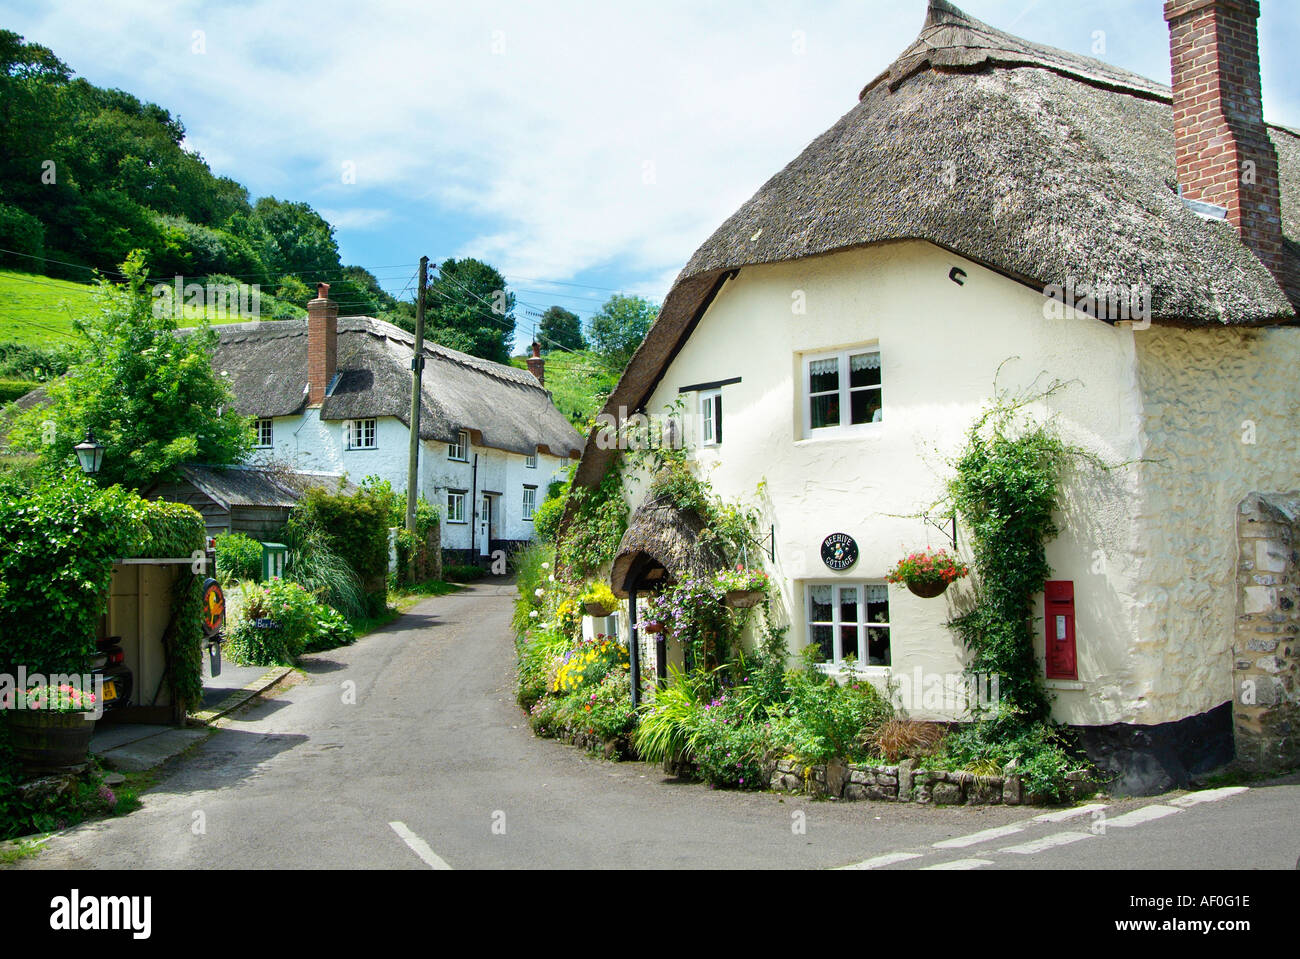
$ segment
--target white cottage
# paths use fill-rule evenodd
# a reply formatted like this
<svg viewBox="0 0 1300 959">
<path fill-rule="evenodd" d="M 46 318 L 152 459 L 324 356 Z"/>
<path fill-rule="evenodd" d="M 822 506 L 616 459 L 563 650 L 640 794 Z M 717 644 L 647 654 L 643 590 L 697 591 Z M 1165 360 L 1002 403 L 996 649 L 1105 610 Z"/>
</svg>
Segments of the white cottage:
<svg viewBox="0 0 1300 959">
<path fill-rule="evenodd" d="M 965 653 L 947 623 L 952 599 L 923 600 L 885 582 L 886 572 L 906 550 L 949 545 L 943 531 L 910 517 L 940 496 L 948 461 L 996 390 L 1030 390 L 1056 379 L 1073 382 L 1036 409 L 1056 417 L 1066 439 L 1113 463 L 1134 463 L 1103 482 L 1074 478 L 1067 487 L 1060 536 L 1050 544 L 1052 616 L 1039 604 L 1038 648 L 1058 720 L 1079 728 L 1095 761 L 1125 774 L 1118 788 L 1150 792 L 1226 760 L 1237 751 L 1267 758 L 1294 754 L 1300 703 L 1296 561 L 1285 511 L 1268 515 L 1275 539 L 1257 547 L 1256 499 L 1300 487 L 1300 440 L 1294 427 L 1300 354 L 1300 135 L 1263 121 L 1253 0 L 1171 0 L 1174 89 L 1101 62 L 1023 41 L 932 0 L 921 37 L 863 91 L 855 108 L 768 183 L 704 244 L 685 268 L 604 412 L 657 412 L 682 397 L 694 425 L 687 436 L 695 463 L 721 496 L 758 503 L 771 526 L 776 609 L 788 625 L 791 651 L 817 642 L 840 671 L 851 652 L 862 671 L 920 718 L 962 720 L 965 710 L 926 701 L 931 678 L 961 675 Z M 596 484 L 616 453 L 592 442 L 575 482 Z M 823 561 L 822 544 L 835 533 L 855 542 L 859 556 L 847 569 Z M 1089 310 L 1084 287 L 1110 294 Z M 1247 638 L 1242 624 L 1253 615 L 1260 630 Z M 635 568 L 637 556 L 624 555 L 615 569 Z"/>
<path fill-rule="evenodd" d="M 373 475 L 407 491 L 414 336 L 391 324 L 366 317 L 339 318 L 336 304 L 328 298 L 328 284 L 320 284 L 318 297 L 308 304 L 308 319 L 219 326 L 213 366 L 230 383 L 239 412 L 254 419 L 259 444 L 253 462 L 288 464 L 296 469 L 345 474 L 356 483 Z M 532 541 L 532 517 L 552 481 L 563 478 L 567 465 L 581 455 L 582 438 L 550 401 L 541 359 L 530 361 L 530 373 L 425 342 L 420 429 L 419 494 L 443 511 L 442 546 L 468 560 Z"/>
</svg>

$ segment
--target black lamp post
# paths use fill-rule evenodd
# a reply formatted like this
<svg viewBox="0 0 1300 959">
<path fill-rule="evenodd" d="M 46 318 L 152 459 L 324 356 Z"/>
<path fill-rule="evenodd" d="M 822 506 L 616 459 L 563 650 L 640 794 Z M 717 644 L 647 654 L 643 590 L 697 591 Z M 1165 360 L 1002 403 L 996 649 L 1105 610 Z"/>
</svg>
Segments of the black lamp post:
<svg viewBox="0 0 1300 959">
<path fill-rule="evenodd" d="M 101 468 L 105 448 L 94 439 L 93 430 L 88 429 L 85 440 L 74 447 L 80 466 L 84 474 L 91 476 L 98 474 Z"/>
</svg>

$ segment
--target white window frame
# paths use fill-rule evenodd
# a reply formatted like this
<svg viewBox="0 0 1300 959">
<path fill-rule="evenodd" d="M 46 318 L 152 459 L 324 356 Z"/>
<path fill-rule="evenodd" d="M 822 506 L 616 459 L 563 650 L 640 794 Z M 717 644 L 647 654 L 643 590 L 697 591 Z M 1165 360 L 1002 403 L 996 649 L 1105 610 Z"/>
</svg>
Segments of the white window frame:
<svg viewBox="0 0 1300 959">
<path fill-rule="evenodd" d="M 457 441 L 453 443 L 448 444 L 448 459 L 454 462 L 469 462 L 470 437 L 468 431 L 462 430 L 457 433 Z"/>
<path fill-rule="evenodd" d="M 455 525 L 467 525 L 469 521 L 466 512 L 466 505 L 468 492 L 463 490 L 448 490 L 446 496 L 446 503 L 447 523 Z M 454 509 L 455 503 L 459 503 L 459 510 Z M 460 519 L 455 518 L 458 511 Z"/>
<path fill-rule="evenodd" d="M 845 627 L 856 627 L 859 656 L 856 667 L 860 671 L 871 670 L 886 671 L 892 668 L 894 652 L 892 622 L 867 622 L 868 608 L 864 587 L 884 587 L 888 598 L 888 585 L 882 581 L 860 580 L 817 580 L 804 582 L 804 618 L 806 633 L 806 644 L 812 645 L 816 643 L 814 626 L 832 626 L 832 658 L 824 666 L 833 669 L 845 669 L 841 630 Z M 881 628 L 888 631 L 890 658 L 890 665 L 873 665 L 869 663 L 868 628 Z M 813 589 L 818 587 L 831 587 L 834 591 L 832 595 L 832 621 L 813 620 Z M 843 622 L 840 595 L 841 589 L 857 589 L 857 623 Z M 892 609 L 888 615 L 892 618 Z"/>
<path fill-rule="evenodd" d="M 536 502 L 537 487 L 526 485 L 523 487 L 522 516 L 523 520 L 529 522 L 533 521 L 537 503 Z"/>
<path fill-rule="evenodd" d="M 260 417 L 254 420 L 254 429 L 257 436 L 257 442 L 254 449 L 272 449 L 274 445 L 274 423 L 273 418 L 267 417 Z M 266 438 L 265 443 L 262 439 L 265 432 Z"/>
<path fill-rule="evenodd" d="M 842 350 L 804 355 L 802 381 L 803 439 L 814 439 L 842 437 L 880 429 L 883 422 L 883 356 L 878 344 L 865 344 L 860 346 Z M 812 424 L 812 400 L 811 379 L 813 363 L 831 359 L 838 360 L 838 386 L 837 390 L 841 420 L 839 425 L 813 429 Z M 875 355 L 880 359 L 881 383 L 880 387 L 862 387 L 854 388 L 850 386 L 850 363 L 852 357 L 865 354 Z M 881 400 L 880 419 L 860 424 L 845 423 L 845 418 L 852 418 L 852 393 L 878 390 Z M 832 395 L 828 392 L 816 395 Z"/>
<path fill-rule="evenodd" d="M 365 418 L 363 419 L 350 420 L 346 422 L 347 432 L 346 449 L 352 451 L 377 450 L 377 418 Z M 369 441 L 367 444 L 367 432 Z"/>
<path fill-rule="evenodd" d="M 535 452 L 525 456 L 525 467 L 531 469 L 536 469 L 538 465 L 538 454 Z"/>
<path fill-rule="evenodd" d="M 708 447 L 719 446 L 722 441 L 722 426 L 723 412 L 722 393 L 720 388 L 699 392 L 700 447 Z"/>
</svg>

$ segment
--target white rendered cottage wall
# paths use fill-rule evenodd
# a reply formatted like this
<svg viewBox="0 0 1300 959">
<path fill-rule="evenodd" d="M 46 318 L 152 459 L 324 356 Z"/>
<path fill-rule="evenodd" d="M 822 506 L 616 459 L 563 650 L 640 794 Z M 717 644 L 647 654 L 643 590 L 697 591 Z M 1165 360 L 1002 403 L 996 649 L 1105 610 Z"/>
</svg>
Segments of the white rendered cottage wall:
<svg viewBox="0 0 1300 959">
<path fill-rule="evenodd" d="M 539 506 L 551 481 L 562 477 L 568 461 L 552 456 L 538 454 L 536 468 L 527 468 L 524 455 L 471 444 L 467 462 L 452 461 L 447 443 L 422 441 L 419 472 L 422 497 L 445 512 L 447 490 L 466 491 L 466 523 L 445 523 L 441 534 L 444 549 L 471 549 L 471 521 L 478 508 L 471 491 L 475 488 L 474 463 L 477 455 L 479 498 L 485 490 L 501 494 L 496 501 L 499 512 L 492 538 L 527 542 L 533 538 L 533 523 L 523 517 L 524 486 L 536 485 Z M 276 418 L 273 423 L 273 449 L 255 451 L 253 462 L 281 461 L 305 470 L 345 473 L 353 483 L 374 475 L 389 481 L 399 493 L 407 491 L 410 430 L 395 417 L 377 418 L 375 449 L 347 449 L 346 423 L 339 421 L 321 421 L 318 409 L 308 409 L 300 416 Z"/>
<path fill-rule="evenodd" d="M 1240 504 L 1251 492 L 1283 492 L 1300 486 L 1300 438 L 1297 434 L 1297 372 L 1300 368 L 1300 328 L 1184 330 L 1153 328 L 1135 333 L 1146 417 L 1143 473 L 1145 494 L 1136 512 L 1150 548 L 1145 560 L 1144 602 L 1139 608 L 1139 635 L 1144 653 L 1142 680 L 1148 689 L 1144 710 L 1158 717 L 1198 714 L 1233 699 L 1231 647 L 1238 608 L 1236 569 L 1238 554 L 1236 526 Z M 1271 571 L 1266 557 L 1258 572 L 1266 575 Z"/>
<path fill-rule="evenodd" d="M 792 652 L 807 645 L 803 586 L 810 581 L 880 581 L 902 553 L 920 546 L 945 546 L 943 535 L 909 515 L 935 501 L 949 472 L 945 463 L 961 446 L 966 431 L 999 386 L 1014 391 L 1056 379 L 1077 381 L 1036 409 L 1040 415 L 1055 413 L 1065 439 L 1117 464 L 1137 458 L 1140 414 L 1132 332 L 1082 316 L 1045 320 L 1043 295 L 926 243 L 905 243 L 744 270 L 721 291 L 645 406 L 656 413 L 677 398 L 679 387 L 742 377 L 742 383 L 723 387 L 724 441 L 720 448 L 697 449 L 695 457 L 720 496 L 759 504 L 776 533 L 775 606 L 793 624 L 788 637 Z M 1057 578 L 1076 582 L 1080 684 L 1058 684 L 1055 715 L 1064 722 L 1088 724 L 1182 718 L 1142 708 L 1151 684 L 1134 660 L 1140 592 L 1132 514 L 1138 474 L 1132 469 L 1070 483 L 1062 533 L 1047 550 Z M 803 439 L 802 354 L 878 343 L 882 357 L 884 421 L 852 439 Z M 889 586 L 893 680 L 907 684 L 962 672 L 963 650 L 945 623 L 952 614 L 951 599 L 969 588 L 963 583 L 938 600 L 920 600 L 901 587 Z M 827 570 L 819 555 L 823 538 L 838 531 L 854 536 L 862 553 L 854 569 L 840 575 Z M 912 703 L 911 716 L 962 719 L 959 714 Z M 948 278 L 954 266 L 967 272 L 962 286 Z M 634 507 L 643 495 L 638 483 L 628 492 Z M 697 396 L 687 394 L 688 411 L 697 413 Z M 766 479 L 765 497 L 757 500 L 756 486 Z M 886 670 L 867 671 L 882 684 Z"/>
</svg>

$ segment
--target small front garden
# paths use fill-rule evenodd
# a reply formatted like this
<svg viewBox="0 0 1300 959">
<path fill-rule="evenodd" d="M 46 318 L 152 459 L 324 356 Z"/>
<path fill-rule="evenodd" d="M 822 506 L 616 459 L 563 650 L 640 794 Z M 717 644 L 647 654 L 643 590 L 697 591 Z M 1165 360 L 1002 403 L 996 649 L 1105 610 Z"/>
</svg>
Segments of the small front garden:
<svg viewBox="0 0 1300 959">
<path fill-rule="evenodd" d="M 958 511 L 970 532 L 971 565 L 945 551 L 909 553 L 889 577 L 922 596 L 937 596 L 959 580 L 973 578 L 960 615 L 949 624 L 966 646 L 971 677 L 999 675 L 1002 683 L 998 702 L 973 706 L 967 723 L 916 722 L 896 712 L 888 695 L 847 668 L 844 682 L 828 676 L 813 645 L 791 665 L 784 629 L 773 624 L 765 572 L 746 565 L 755 526 L 752 514 L 716 499 L 679 452 L 660 450 L 639 456 L 651 479 L 650 493 L 697 512 L 725 565 L 715 575 L 686 577 L 647 597 L 640 617 L 643 631 L 664 636 L 684 664 L 660 684 L 647 670 L 638 678 L 644 705 L 633 711 L 628 650 L 606 635 L 583 638 L 583 615 L 604 616 L 617 601 L 598 573 L 612 561 L 628 519 L 620 488 L 622 466 L 568 507 L 570 528 L 557 544 L 537 545 L 521 556 L 517 607 L 518 699 L 537 735 L 579 743 L 612 758 L 638 758 L 719 788 L 745 789 L 806 787 L 820 795 L 950 802 L 1058 802 L 1096 789 L 1081 771 L 1088 763 L 1068 729 L 1051 721 L 1048 695 L 1033 653 L 1033 601 L 1051 572 L 1044 552 L 1053 535 L 1060 473 L 1072 454 L 1049 429 L 1019 416 L 1024 404 L 999 402 L 972 427 L 947 489 L 948 505 Z M 562 489 L 548 505 L 548 515 L 559 516 L 566 508 Z"/>
</svg>

